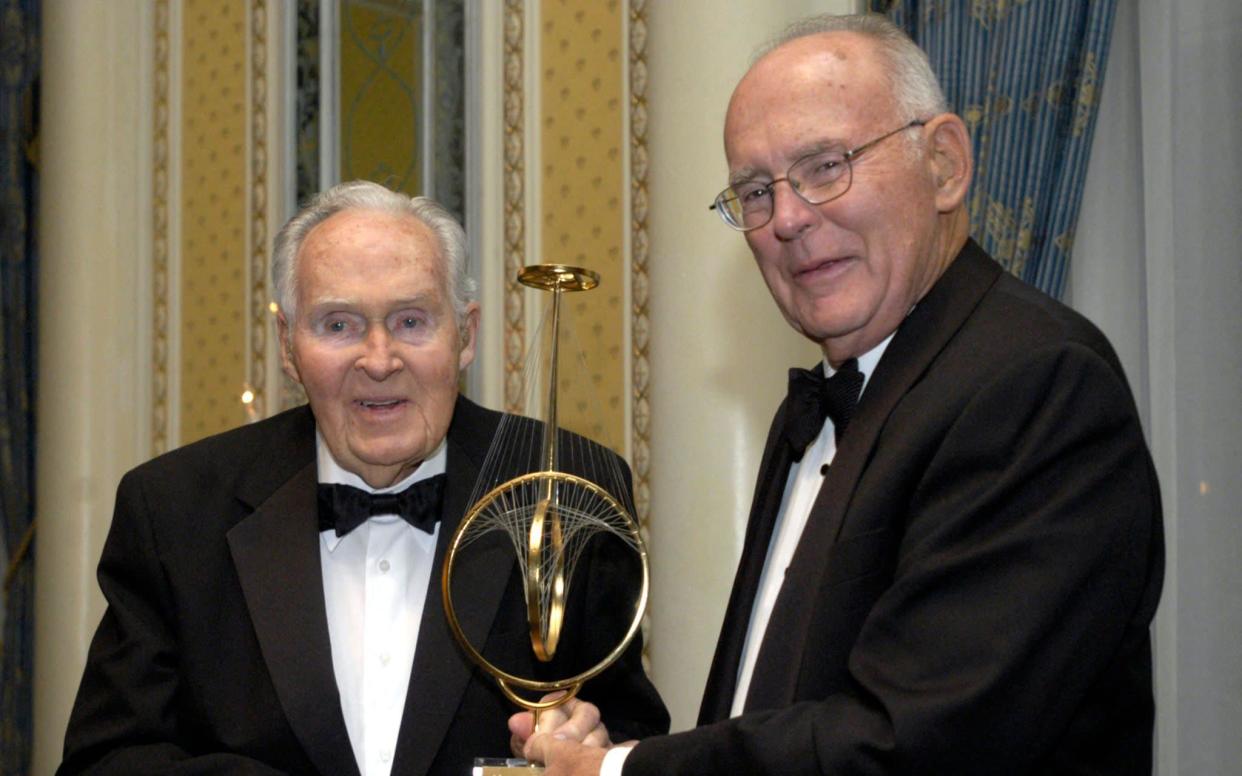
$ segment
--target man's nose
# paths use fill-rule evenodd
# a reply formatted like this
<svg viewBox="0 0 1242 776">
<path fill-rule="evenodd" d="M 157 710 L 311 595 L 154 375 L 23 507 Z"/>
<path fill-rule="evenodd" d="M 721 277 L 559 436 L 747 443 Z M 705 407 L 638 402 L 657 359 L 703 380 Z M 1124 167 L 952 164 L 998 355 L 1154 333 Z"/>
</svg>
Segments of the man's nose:
<svg viewBox="0 0 1242 776">
<path fill-rule="evenodd" d="M 391 333 L 383 325 L 374 325 L 369 327 L 364 342 L 364 351 L 358 360 L 356 366 L 366 372 L 368 376 L 375 380 L 382 380 L 402 369 L 403 363 L 393 348 L 394 341 Z"/>
<path fill-rule="evenodd" d="M 798 239 L 805 231 L 811 227 L 818 216 L 817 210 L 797 193 L 792 182 L 787 179 L 780 179 L 772 185 L 771 191 L 773 212 L 771 221 L 776 238 L 787 241 Z"/>
</svg>

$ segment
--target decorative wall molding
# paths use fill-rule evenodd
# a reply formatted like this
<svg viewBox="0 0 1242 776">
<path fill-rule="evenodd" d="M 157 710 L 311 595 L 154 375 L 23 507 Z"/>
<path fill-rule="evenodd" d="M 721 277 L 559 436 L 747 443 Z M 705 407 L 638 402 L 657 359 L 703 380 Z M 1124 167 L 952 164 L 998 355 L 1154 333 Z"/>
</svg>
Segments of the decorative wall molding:
<svg viewBox="0 0 1242 776">
<path fill-rule="evenodd" d="M 524 0 L 505 0 L 504 13 L 504 195 L 504 402 L 506 411 L 518 412 L 522 411 L 525 338 L 524 288 L 515 280 L 525 264 L 525 217 L 524 32 Z"/>
<path fill-rule="evenodd" d="M 637 517 L 645 533 L 650 511 L 650 365 L 648 359 L 650 326 L 648 301 L 649 281 L 648 270 L 649 246 L 647 219 L 649 202 L 647 185 L 648 169 L 647 135 L 646 0 L 630 0 L 629 39 L 631 246 L 631 324 L 632 372 L 631 376 L 632 418 L 632 459 Z"/>
<path fill-rule="evenodd" d="M 249 358 L 247 382 L 252 395 L 247 409 L 251 420 L 266 417 L 268 327 L 270 319 L 268 283 L 268 164 L 268 63 L 267 0 L 250 0 L 250 56 L 251 72 L 250 95 L 251 110 L 250 123 L 251 132 L 250 167 L 250 255 L 249 302 L 250 314 L 248 330 Z"/>
<path fill-rule="evenodd" d="M 152 406 L 151 453 L 156 455 L 169 450 L 169 366 L 170 294 L 169 267 L 170 245 L 169 214 L 170 137 L 169 104 L 170 15 L 169 0 L 156 0 L 154 19 L 154 65 L 152 214 L 153 218 L 152 283 L 153 292 L 152 349 Z"/>
<path fill-rule="evenodd" d="M 631 0 L 629 8 L 628 59 L 630 166 L 630 221 L 631 403 L 631 453 L 636 517 L 644 541 L 650 541 L 651 498 L 650 477 L 651 444 L 650 367 L 648 356 L 650 327 L 648 298 L 649 282 L 648 268 L 649 242 L 647 227 L 648 206 L 647 89 L 646 51 L 647 37 L 646 0 Z M 650 605 L 642 623 L 644 666 L 651 672 L 652 615 Z"/>
</svg>

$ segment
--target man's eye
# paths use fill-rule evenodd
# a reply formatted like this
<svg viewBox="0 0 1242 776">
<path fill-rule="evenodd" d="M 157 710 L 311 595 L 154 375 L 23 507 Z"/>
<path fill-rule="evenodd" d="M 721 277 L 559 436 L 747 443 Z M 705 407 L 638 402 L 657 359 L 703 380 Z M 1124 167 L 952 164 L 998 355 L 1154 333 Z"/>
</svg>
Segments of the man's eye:
<svg viewBox="0 0 1242 776">
<path fill-rule="evenodd" d="M 326 327 L 327 331 L 334 333 L 339 333 L 344 332 L 347 328 L 346 322 L 339 320 L 328 321 Z"/>
<path fill-rule="evenodd" d="M 835 155 L 814 158 L 808 161 L 802 174 L 805 183 L 811 187 L 815 187 L 824 183 L 834 181 L 843 175 L 846 169 L 843 157 Z"/>
<path fill-rule="evenodd" d="M 416 310 L 412 312 L 399 312 L 388 318 L 388 324 L 390 331 L 399 336 L 412 337 L 421 337 L 430 328 L 429 319 L 427 313 Z"/>
<path fill-rule="evenodd" d="M 744 189 L 739 192 L 739 198 L 744 206 L 757 203 L 763 200 L 768 194 L 769 190 L 769 186 L 755 186 L 750 188 Z"/>
</svg>

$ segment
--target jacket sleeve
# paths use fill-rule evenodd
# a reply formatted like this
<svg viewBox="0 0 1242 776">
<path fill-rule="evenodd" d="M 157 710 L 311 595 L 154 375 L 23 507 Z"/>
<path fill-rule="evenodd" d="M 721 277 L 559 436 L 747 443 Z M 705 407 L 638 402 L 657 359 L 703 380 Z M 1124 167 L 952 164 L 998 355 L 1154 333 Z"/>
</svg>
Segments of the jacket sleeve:
<svg viewBox="0 0 1242 776">
<path fill-rule="evenodd" d="M 177 642 L 171 620 L 174 602 L 160 564 L 147 501 L 139 476 L 131 471 L 120 484 L 113 519 L 98 569 L 98 582 L 108 605 L 89 649 L 87 663 L 66 733 L 64 759 L 57 774 L 248 774 L 272 776 L 281 772 L 260 762 L 237 754 L 213 753 L 195 757 L 181 736 L 175 702 L 179 687 Z"/>
<path fill-rule="evenodd" d="M 926 450 L 902 450 L 920 462 L 901 515 L 893 515 L 893 570 L 875 597 L 849 650 L 847 688 L 781 709 L 754 713 L 638 745 L 625 763 L 625 775 L 706 773 L 801 774 L 982 774 L 1044 772 L 1082 714 L 1148 715 L 1151 687 L 1125 673 L 1148 657 L 1148 629 L 1158 596 L 1162 566 L 1159 497 L 1150 460 L 1124 379 L 1106 359 L 1083 345 L 1061 345 L 1030 353 L 996 374 L 969 397 Z M 1105 743 L 1136 764 L 1151 755 L 1138 740 L 1127 754 L 1125 740 Z M 1106 705 L 1085 699 L 1108 697 Z"/>
</svg>

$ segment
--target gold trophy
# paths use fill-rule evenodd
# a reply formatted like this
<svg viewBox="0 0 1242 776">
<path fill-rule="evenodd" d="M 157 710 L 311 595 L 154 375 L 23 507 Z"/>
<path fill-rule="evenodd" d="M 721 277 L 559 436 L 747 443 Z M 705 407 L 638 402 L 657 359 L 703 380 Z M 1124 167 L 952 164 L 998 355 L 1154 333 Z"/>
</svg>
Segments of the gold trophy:
<svg viewBox="0 0 1242 776">
<path fill-rule="evenodd" d="M 452 634 L 472 661 L 494 678 L 503 694 L 518 706 L 533 712 L 537 729 L 540 712 L 556 708 L 576 696 L 583 684 L 615 663 L 640 629 L 649 593 L 649 562 L 637 522 L 623 502 L 629 498 L 628 486 L 616 458 L 603 447 L 559 429 L 557 407 L 560 352 L 561 304 L 565 292 L 587 291 L 599 285 L 599 275 L 589 270 L 557 264 L 529 265 L 517 277 L 523 285 L 551 292 L 551 320 L 545 373 L 541 357 L 530 359 L 527 374 L 547 374 L 541 425 L 517 416 L 506 416 L 496 434 L 469 509 L 451 539 L 442 569 L 443 605 Z M 566 623 L 567 602 L 576 564 L 589 541 L 619 541 L 636 555 L 638 592 L 631 621 L 612 648 L 597 661 L 563 677 L 538 679 L 517 675 L 487 660 L 463 632 L 455 611 L 452 583 L 454 566 L 460 553 L 480 538 L 496 531 L 508 538 L 522 576 L 531 651 L 540 664 L 553 661 L 566 628 L 582 628 L 584 623 Z M 543 769 L 519 759 L 475 760 L 474 776 L 542 773 Z M 527 380 L 533 403 L 537 403 L 537 380 Z M 563 452 L 578 474 L 561 470 Z M 546 702 L 540 699 L 555 691 L 563 694 Z M 511 477 L 516 461 L 529 462 L 515 466 L 524 472 Z"/>
</svg>

